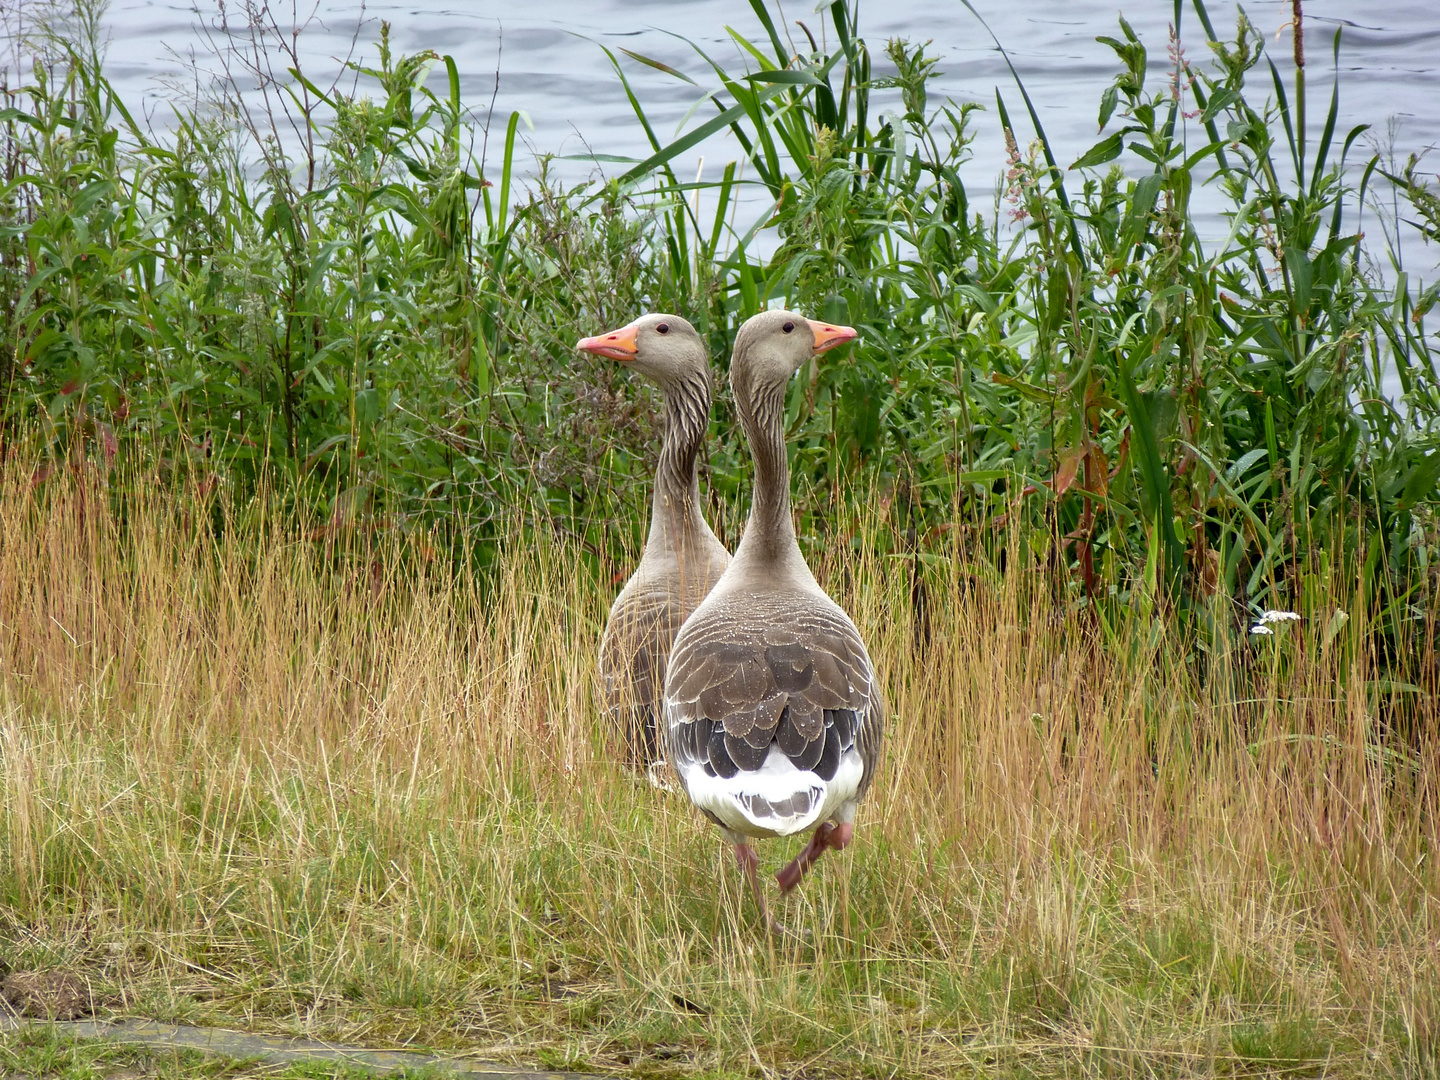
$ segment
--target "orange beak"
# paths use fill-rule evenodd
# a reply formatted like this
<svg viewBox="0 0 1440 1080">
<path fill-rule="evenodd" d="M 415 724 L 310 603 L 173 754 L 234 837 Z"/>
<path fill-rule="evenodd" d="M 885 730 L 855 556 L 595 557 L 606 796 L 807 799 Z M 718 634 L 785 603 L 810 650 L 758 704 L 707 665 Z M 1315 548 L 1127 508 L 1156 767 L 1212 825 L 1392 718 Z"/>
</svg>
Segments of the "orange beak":
<svg viewBox="0 0 1440 1080">
<path fill-rule="evenodd" d="M 814 337 L 813 349 L 815 354 L 819 354 L 858 337 L 858 331 L 849 326 L 826 324 L 811 320 L 807 320 Z"/>
<path fill-rule="evenodd" d="M 637 341 L 638 327 L 632 323 L 615 331 L 582 339 L 576 344 L 577 349 L 621 361 L 633 361 L 637 355 Z"/>
</svg>

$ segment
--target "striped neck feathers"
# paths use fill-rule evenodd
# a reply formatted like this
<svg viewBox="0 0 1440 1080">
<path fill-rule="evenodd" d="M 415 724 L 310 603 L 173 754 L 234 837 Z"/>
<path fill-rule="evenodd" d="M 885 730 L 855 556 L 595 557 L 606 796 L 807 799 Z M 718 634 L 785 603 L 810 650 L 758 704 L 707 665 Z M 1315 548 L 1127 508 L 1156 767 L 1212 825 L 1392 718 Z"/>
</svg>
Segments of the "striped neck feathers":
<svg viewBox="0 0 1440 1080">
<path fill-rule="evenodd" d="M 700 513 L 697 468 L 699 454 L 709 427 L 711 391 L 707 372 L 700 371 L 686 374 L 662 386 L 665 428 L 655 480 L 649 543 L 677 542 L 709 529 Z"/>
<path fill-rule="evenodd" d="M 784 434 L 785 383 L 777 386 L 762 385 L 736 397 L 737 410 L 749 445 L 755 468 L 751 511 L 741 545 L 747 559 L 767 563 L 778 563 L 798 552 L 791 514 L 788 462 Z"/>
</svg>

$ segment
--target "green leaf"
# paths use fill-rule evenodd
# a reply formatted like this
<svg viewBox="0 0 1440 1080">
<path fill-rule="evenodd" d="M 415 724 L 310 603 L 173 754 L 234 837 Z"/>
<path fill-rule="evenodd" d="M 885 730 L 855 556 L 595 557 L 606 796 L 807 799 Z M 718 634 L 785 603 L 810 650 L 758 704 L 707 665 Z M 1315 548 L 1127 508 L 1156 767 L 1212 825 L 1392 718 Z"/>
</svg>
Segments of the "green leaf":
<svg viewBox="0 0 1440 1080">
<path fill-rule="evenodd" d="M 1123 132 L 1117 132 L 1091 147 L 1086 153 L 1070 165 L 1070 170 L 1088 168 L 1107 163 L 1119 157 L 1124 148 Z"/>
<path fill-rule="evenodd" d="M 1408 509 L 1420 503 L 1434 503 L 1440 495 L 1437 485 L 1440 480 L 1440 449 L 1425 455 L 1415 466 L 1408 477 L 1398 504 L 1399 508 Z"/>
<path fill-rule="evenodd" d="M 1312 292 L 1312 264 L 1305 250 L 1299 244 L 1285 249 L 1284 261 L 1289 272 L 1294 293 L 1294 304 L 1296 313 L 1303 315 L 1309 311 Z"/>
<path fill-rule="evenodd" d="M 1179 418 L 1179 408 L 1174 391 L 1167 388 L 1162 388 L 1151 391 L 1139 392 L 1139 397 L 1145 407 L 1157 445 L 1162 445 L 1172 440 L 1178 428 Z"/>
<path fill-rule="evenodd" d="M 1226 473 L 1227 478 L 1232 482 L 1239 481 L 1254 463 L 1268 455 L 1268 448 L 1261 446 L 1248 452 L 1230 466 Z"/>
<path fill-rule="evenodd" d="M 19 122 L 43 130 L 43 125 L 38 118 L 14 108 L 0 109 L 0 122 Z"/>
<path fill-rule="evenodd" d="M 765 0 L 750 0 L 750 6 L 769 36 L 779 64 L 784 66 L 788 54 L 771 17 Z"/>
<path fill-rule="evenodd" d="M 1120 231 L 1119 249 L 1124 250 L 1140 242 L 1148 228 L 1149 218 L 1165 180 L 1163 174 L 1157 172 L 1142 177 L 1135 183 Z"/>
<path fill-rule="evenodd" d="M 664 165 L 710 136 L 747 117 L 747 108 L 743 105 L 737 105 L 725 110 L 715 117 L 663 147 L 654 154 L 626 172 L 619 180 L 622 184 L 631 182 Z M 784 84 L 767 87 L 756 95 L 756 103 L 760 104 L 773 98 L 788 90 Z"/>
<path fill-rule="evenodd" d="M 308 78 L 302 74 L 298 68 L 291 67 L 287 69 L 292 76 L 317 98 L 333 109 L 337 108 L 336 103 Z M 298 96 L 294 95 L 292 90 L 292 96 L 299 102 Z"/>
<path fill-rule="evenodd" d="M 1118 88 L 1112 84 L 1103 92 L 1098 120 L 1099 120 L 1098 129 L 1103 131 L 1118 104 Z"/>
<path fill-rule="evenodd" d="M 822 86 L 826 84 L 809 70 L 781 70 L 755 73 L 746 76 L 747 80 L 754 82 L 791 85 Z"/>
<path fill-rule="evenodd" d="M 1178 589 L 1184 551 L 1174 529 L 1174 513 L 1168 477 L 1158 446 L 1151 415 L 1136 387 L 1129 361 L 1122 355 L 1116 355 L 1116 367 L 1120 376 L 1120 391 L 1133 434 L 1132 451 L 1138 462 L 1143 482 L 1155 514 L 1165 563 L 1165 577 L 1167 588 L 1173 595 Z"/>
<path fill-rule="evenodd" d="M 689 76 L 669 65 L 626 48 L 620 47 L 619 50 L 639 62 L 650 67 L 682 80 L 690 85 L 699 86 Z"/>
<path fill-rule="evenodd" d="M 1016 390 L 1025 398 L 1036 403 L 1047 404 L 1053 403 L 1055 399 L 1055 393 L 1048 389 L 1034 385 L 1023 380 L 1004 374 L 996 372 L 991 374 L 990 378 L 993 382 L 1010 387 Z"/>
<path fill-rule="evenodd" d="M 1212 123 L 1220 113 L 1241 100 L 1239 93 L 1228 88 L 1222 87 L 1215 91 L 1207 103 L 1200 118 L 1202 124 L 1208 125 Z"/>
</svg>

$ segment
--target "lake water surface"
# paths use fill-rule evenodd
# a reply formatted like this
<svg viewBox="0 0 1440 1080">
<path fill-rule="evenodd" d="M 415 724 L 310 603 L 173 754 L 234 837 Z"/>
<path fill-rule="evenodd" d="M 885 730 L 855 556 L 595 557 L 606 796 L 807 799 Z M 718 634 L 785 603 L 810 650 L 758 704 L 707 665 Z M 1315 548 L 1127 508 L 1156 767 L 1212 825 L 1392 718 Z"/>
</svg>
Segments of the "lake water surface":
<svg viewBox="0 0 1440 1080">
<path fill-rule="evenodd" d="M 505 121 L 513 110 L 523 110 L 534 129 L 522 128 L 532 150 L 566 156 L 594 153 L 643 157 L 649 147 L 600 45 L 628 48 L 674 65 L 709 90 L 717 84 L 685 38 L 731 69 L 744 70 L 746 59 L 728 35 L 727 24 L 757 43 L 765 34 L 748 5 L 734 0 L 545 0 L 522 4 L 482 0 L 470 3 L 312 1 L 272 4 L 282 26 L 304 25 L 297 42 L 307 71 L 316 82 L 328 82 L 357 41 L 358 58 L 373 62 L 381 19 L 390 22 L 394 47 L 408 54 L 429 48 L 456 57 L 466 104 L 483 120 L 494 107 L 489 157 L 493 166 Z M 1317 139 L 1334 78 L 1330 46 L 1336 28 L 1344 28 L 1340 63 L 1342 132 L 1361 122 L 1373 125 L 1367 138 L 1403 157 L 1440 144 L 1440 4 L 1433 0 L 1308 0 L 1304 6 L 1312 143 Z M 1116 33 L 1121 10 L 1149 47 L 1153 88 L 1163 85 L 1172 3 L 1155 0 L 1117 4 L 1112 0 L 972 0 L 1021 73 L 1060 161 L 1073 161 L 1096 140 L 1099 97 L 1117 70 L 1116 58 L 1095 36 Z M 1014 82 L 986 29 L 958 0 L 899 0 L 860 4 L 861 29 L 876 54 L 891 35 L 930 42 L 942 59 L 936 96 L 983 103 L 972 162 L 964 176 L 974 205 L 987 205 L 1004 164 L 1004 145 L 993 100 L 999 87 L 1023 141 L 1030 132 Z M 214 0 L 190 4 L 114 0 L 105 19 L 111 39 L 107 68 L 133 110 L 138 103 L 158 128 L 165 125 L 176 95 L 161 76 L 181 70 L 177 55 L 214 69 L 214 43 L 225 44 L 224 33 L 203 34 L 202 25 L 219 26 Z M 701 94 L 696 88 L 625 58 L 628 73 L 663 141 L 714 111 L 708 104 L 690 114 Z M 1246 7 L 1293 92 L 1290 0 L 1255 0 Z M 733 139 L 718 136 L 680 160 L 678 173 L 694 176 L 703 156 L 710 177 L 739 154 Z M 830 28 L 808 1 L 774 6 L 801 45 L 800 20 L 818 36 Z M 552 168 L 571 182 L 623 170 L 623 165 L 561 159 Z M 1219 200 L 1203 189 L 1195 196 L 1203 233 L 1224 237 Z M 1193 8 L 1184 5 L 1180 38 L 1191 61 L 1207 60 Z M 1219 0 L 1208 5 L 1217 32 L 1234 33 L 1236 5 Z M 1436 259 L 1411 238 L 1409 250 L 1426 266 Z M 1262 66 L 1253 73 L 1263 92 L 1270 82 Z M 1150 168 L 1131 157 L 1136 172 Z M 443 69 L 431 77 L 440 89 Z"/>
</svg>

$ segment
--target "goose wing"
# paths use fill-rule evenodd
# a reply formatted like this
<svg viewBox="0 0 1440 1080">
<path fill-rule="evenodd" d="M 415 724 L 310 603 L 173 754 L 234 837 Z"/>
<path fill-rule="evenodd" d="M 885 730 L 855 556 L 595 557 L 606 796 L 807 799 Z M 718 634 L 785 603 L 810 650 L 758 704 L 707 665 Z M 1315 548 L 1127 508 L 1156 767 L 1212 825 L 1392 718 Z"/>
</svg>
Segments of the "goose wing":
<svg viewBox="0 0 1440 1080">
<path fill-rule="evenodd" d="M 671 646 L 684 619 L 683 600 L 671 590 L 626 587 L 614 603 L 599 647 L 598 670 L 603 707 L 620 734 L 625 761 L 632 767 L 642 767 L 657 758 L 656 714 L 661 700 Z"/>
<path fill-rule="evenodd" d="M 804 595 L 799 603 L 771 603 L 753 596 L 704 607 L 683 627 L 671 656 L 664 698 L 667 752 L 693 801 L 722 826 L 756 835 L 789 835 L 836 811 L 837 804 L 857 801 L 869 786 L 878 754 L 884 710 L 870 658 L 852 621 L 832 602 Z"/>
</svg>

